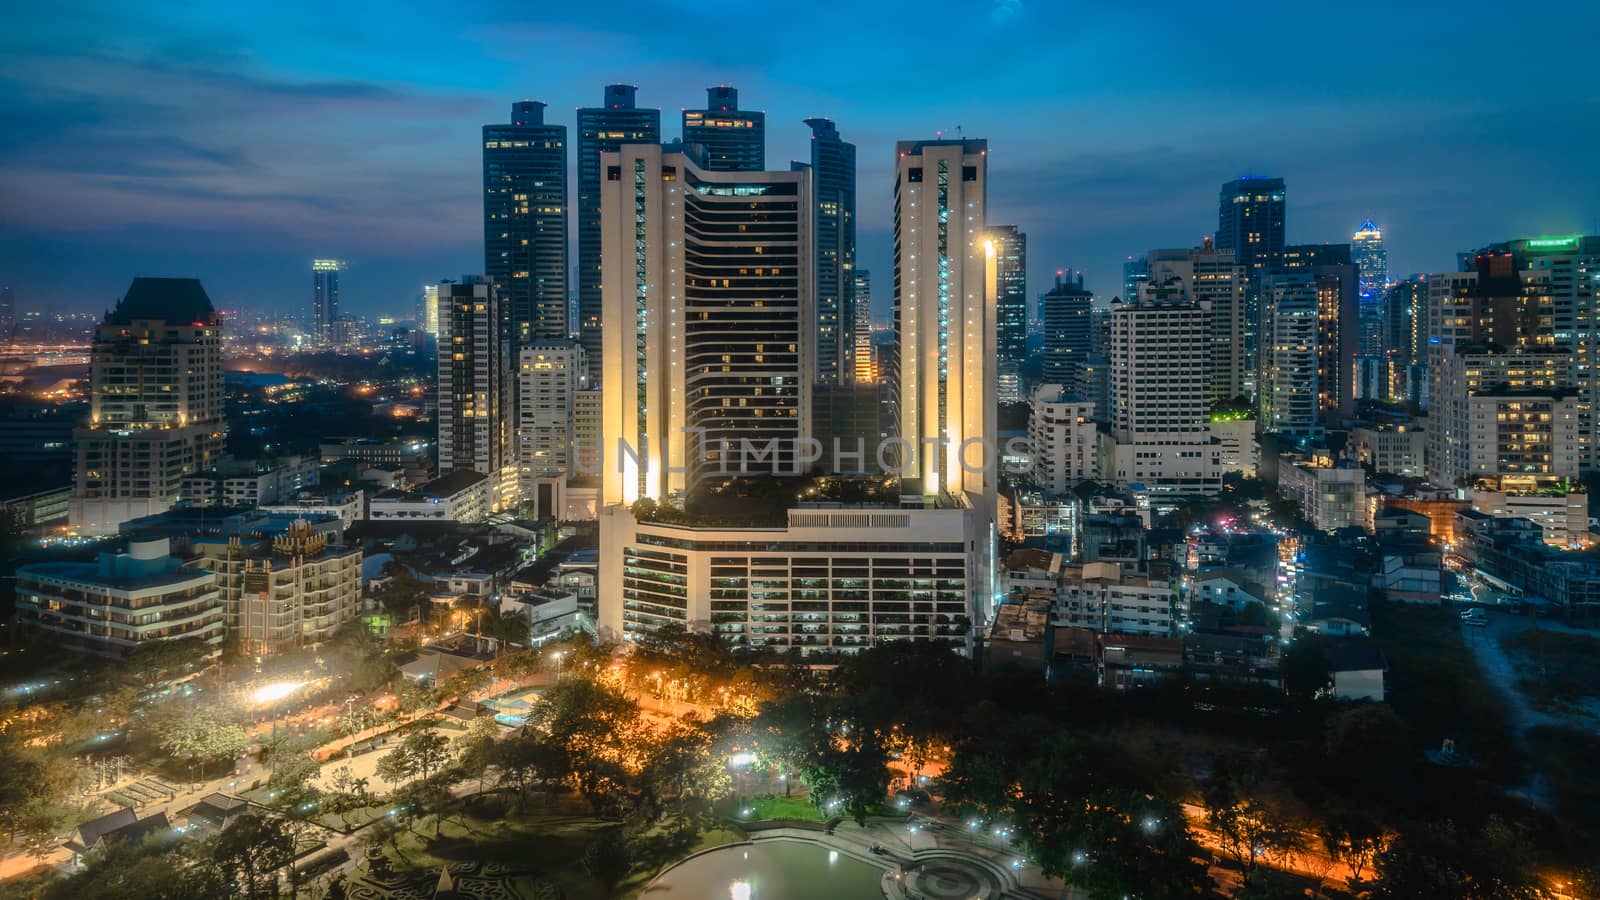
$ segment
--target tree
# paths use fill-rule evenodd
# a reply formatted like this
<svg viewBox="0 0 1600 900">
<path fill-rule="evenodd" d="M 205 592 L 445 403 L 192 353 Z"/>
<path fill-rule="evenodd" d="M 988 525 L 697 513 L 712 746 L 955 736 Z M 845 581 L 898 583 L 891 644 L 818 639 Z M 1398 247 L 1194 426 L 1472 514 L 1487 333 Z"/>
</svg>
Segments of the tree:
<svg viewBox="0 0 1600 900">
<path fill-rule="evenodd" d="M 1490 817 L 1477 833 L 1462 833 L 1450 820 L 1412 829 L 1393 840 L 1374 860 L 1373 900 L 1425 897 L 1437 900 L 1542 900 L 1551 896 L 1532 866 L 1532 855 L 1523 834 L 1496 817 Z"/>
<path fill-rule="evenodd" d="M 4 831 L 8 848 L 20 843 L 32 850 L 54 842 L 56 821 L 51 808 L 55 800 L 48 763 L 38 754 L 18 746 L 14 740 L 0 740 L 0 793 L 0 826 Z"/>
<path fill-rule="evenodd" d="M 467 732 L 458 743 L 457 763 L 463 777 L 475 777 L 479 779 L 479 792 L 483 790 L 483 781 L 489 767 L 493 761 L 495 745 L 499 735 L 499 726 L 492 717 L 479 717 L 470 724 Z"/>
<path fill-rule="evenodd" d="M 131 649 L 122 659 L 121 666 L 127 677 L 147 691 L 157 688 L 198 669 L 213 649 L 199 638 L 180 638 L 182 639 L 144 642 Z"/>
<path fill-rule="evenodd" d="M 203 778 L 206 763 L 221 760 L 234 761 L 248 749 L 249 741 L 243 729 L 227 719 L 214 707 L 200 706 L 184 710 L 176 710 L 157 722 L 155 730 L 162 749 L 173 757 L 184 760 Z"/>
<path fill-rule="evenodd" d="M 1287 854 L 1301 844 L 1301 833 L 1284 811 L 1284 805 L 1277 793 L 1255 770 L 1229 760 L 1205 783 L 1203 792 L 1207 821 L 1222 850 L 1240 866 L 1243 884 L 1248 887 L 1262 857 Z"/>
<path fill-rule="evenodd" d="M 277 894 L 277 880 L 274 873 L 294 860 L 295 841 L 291 831 L 281 818 L 248 812 L 234 820 L 216 838 L 212 848 L 212 858 L 244 892 L 245 898 L 254 898 L 264 890 L 269 895 Z"/>
<path fill-rule="evenodd" d="M 541 735 L 526 734 L 495 743 L 491 752 L 492 764 L 501 772 L 501 781 L 515 786 L 520 801 L 525 800 L 529 790 L 534 784 L 555 782 L 567 777 L 570 772 L 568 756 L 561 746 Z"/>
<path fill-rule="evenodd" d="M 1366 870 L 1387 847 L 1391 838 L 1380 822 L 1364 811 L 1341 810 L 1328 812 L 1317 832 L 1330 857 L 1351 867 L 1353 881 L 1359 881 Z"/>
</svg>

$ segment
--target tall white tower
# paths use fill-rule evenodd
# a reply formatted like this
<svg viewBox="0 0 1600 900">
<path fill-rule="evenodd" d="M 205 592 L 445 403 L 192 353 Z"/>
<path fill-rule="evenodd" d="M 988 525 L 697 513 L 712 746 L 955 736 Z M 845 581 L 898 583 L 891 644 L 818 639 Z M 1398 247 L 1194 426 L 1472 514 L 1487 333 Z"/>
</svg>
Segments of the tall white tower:
<svg viewBox="0 0 1600 900">
<path fill-rule="evenodd" d="M 899 434 L 911 459 L 907 478 L 919 478 L 923 494 L 976 494 L 993 499 L 996 484 L 992 450 L 995 438 L 997 249 L 986 237 L 986 142 L 982 140 L 901 141 L 897 148 L 894 215 L 896 366 Z"/>
</svg>

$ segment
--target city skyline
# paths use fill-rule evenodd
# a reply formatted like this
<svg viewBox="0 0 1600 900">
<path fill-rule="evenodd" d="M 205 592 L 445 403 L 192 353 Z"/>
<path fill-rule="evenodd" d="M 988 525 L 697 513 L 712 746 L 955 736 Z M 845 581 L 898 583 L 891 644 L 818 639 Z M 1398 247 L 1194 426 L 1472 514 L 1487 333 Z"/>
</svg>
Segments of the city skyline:
<svg viewBox="0 0 1600 900">
<path fill-rule="evenodd" d="M 1120 262 L 1154 247 L 1196 245 L 1211 231 L 1217 186 L 1246 172 L 1270 172 L 1289 184 L 1289 242 L 1339 241 L 1368 216 L 1385 229 L 1393 276 L 1450 269 L 1454 254 L 1505 236 L 1591 231 L 1600 195 L 1579 148 L 1594 144 L 1593 117 L 1570 114 L 1595 102 L 1579 89 L 1579 54 L 1552 47 L 1584 30 L 1540 35 L 1544 68 L 1491 76 L 1464 62 L 1490 39 L 1466 26 L 1471 14 L 1399 10 L 1379 37 L 1318 60 L 1354 23 L 1297 31 L 1303 38 L 1241 64 L 1239 87 L 1192 88 L 1185 67 L 1194 51 L 1177 51 L 1157 65 L 1069 84 L 1042 76 L 1067 55 L 1091 56 L 1138 26 L 1158 48 L 1222 26 L 1177 7 L 1132 21 L 1119 12 L 1065 13 L 1012 2 L 974 14 L 964 36 L 980 48 L 1006 46 L 1009 69 L 976 68 L 963 80 L 919 80 L 937 61 L 913 52 L 936 26 L 908 25 L 891 10 L 852 10 L 862 20 L 841 49 L 855 65 L 829 70 L 782 30 L 764 51 L 686 41 L 705 22 L 691 10 L 652 6 L 635 11 L 650 25 L 633 38 L 585 27 L 578 11 L 549 10 L 544 21 L 452 13 L 430 22 L 372 22 L 334 10 L 309 38 L 288 19 L 257 22 L 241 11 L 171 19 L 159 11 L 104 10 L 119 40 L 81 29 L 70 10 L 34 10 L 5 42 L 15 63 L 1 109 L 21 136 L 5 152 L 0 280 L 15 286 L 19 306 L 99 310 L 111 305 L 132 273 L 203 277 L 220 305 L 294 312 L 304 303 L 304 268 L 313 257 L 348 259 L 342 303 L 355 316 L 409 311 L 419 285 L 481 268 L 478 129 L 503 120 L 505 104 L 525 97 L 550 103 L 550 122 L 574 127 L 573 107 L 591 105 L 606 83 L 637 83 L 640 106 L 664 110 L 667 140 L 678 136 L 677 110 L 698 108 L 706 86 L 727 83 L 767 116 L 768 167 L 808 157 L 806 116 L 827 115 L 859 146 L 859 265 L 888 270 L 893 141 L 910 136 L 984 135 L 994 150 L 991 215 L 1031 234 L 1030 285 L 1042 287 L 1063 264 L 1082 270 L 1101 303 L 1120 292 Z M 411 60 L 420 35 L 471 55 L 451 72 L 422 74 Z M 1347 74 L 1403 52 L 1407 59 L 1439 53 L 1438 64 L 1407 70 L 1405 81 Z M 1544 113 L 1557 133 L 1542 143 L 1513 146 L 1514 118 Z M 359 53 L 323 53 L 318 47 L 356 29 L 378 30 Z M 1226 25 L 1261 37 L 1296 23 L 1264 19 Z M 542 37 L 556 50 L 535 60 L 516 48 Z M 893 27 L 904 40 L 884 53 L 866 53 Z M 110 162 L 92 147 L 107 139 L 124 149 Z M 1422 29 L 1440 39 L 1420 48 L 1410 37 Z M 1253 103 L 1229 110 L 1228 101 L 1249 92 Z M 1476 178 L 1488 166 L 1510 177 Z"/>
</svg>

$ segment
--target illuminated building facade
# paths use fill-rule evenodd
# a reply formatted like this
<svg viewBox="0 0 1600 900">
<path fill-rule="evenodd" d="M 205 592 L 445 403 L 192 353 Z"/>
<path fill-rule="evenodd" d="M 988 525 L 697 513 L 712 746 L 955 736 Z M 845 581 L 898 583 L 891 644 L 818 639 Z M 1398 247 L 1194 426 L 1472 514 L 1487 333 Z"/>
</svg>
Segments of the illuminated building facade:
<svg viewBox="0 0 1600 900">
<path fill-rule="evenodd" d="M 252 540 L 236 537 L 191 539 L 192 565 L 214 573 L 222 601 L 229 636 L 237 641 L 242 654 L 262 656 L 315 646 L 328 640 L 339 627 L 355 618 L 361 599 L 361 548 L 330 544 L 326 534 L 314 531 L 308 522 L 297 521 L 284 533 L 269 540 Z"/>
<path fill-rule="evenodd" d="M 75 486 L 69 514 L 70 526 L 81 535 L 114 534 L 124 520 L 163 512 L 179 499 L 184 477 L 213 467 L 226 435 L 220 318 L 198 279 L 136 278 L 122 299 L 96 328 L 90 363 L 90 420 L 73 432 L 77 453 Z"/>
<path fill-rule="evenodd" d="M 659 143 L 661 138 L 660 110 L 636 107 L 637 86 L 624 84 L 605 85 L 603 106 L 577 109 L 576 185 L 578 218 L 577 238 L 578 330 L 589 368 L 589 383 L 598 388 L 601 377 L 602 309 L 600 205 L 601 181 L 600 155 L 631 143 Z"/>
<path fill-rule="evenodd" d="M 1082 276 L 1062 278 L 1064 273 L 1058 273 L 1054 287 L 1040 298 L 1040 307 L 1043 326 L 1042 347 L 1042 378 L 1044 383 L 1059 384 L 1076 393 L 1084 393 L 1077 374 L 1081 363 L 1085 362 L 1092 351 L 1092 312 L 1093 294 L 1083 286 Z"/>
<path fill-rule="evenodd" d="M 1211 402 L 1210 352 L 1211 310 L 1206 303 L 1186 299 L 1164 300 L 1112 303 L 1111 389 L 1112 475 L 1119 487 L 1139 482 L 1155 493 L 1189 496 L 1210 496 L 1221 490 L 1220 452 L 1211 437 L 1208 419 Z"/>
<path fill-rule="evenodd" d="M 1225 403 L 1238 396 L 1248 394 L 1253 386 L 1255 365 L 1245 355 L 1247 275 L 1245 266 L 1236 261 L 1234 250 L 1217 249 L 1208 242 L 1200 248 L 1150 251 L 1145 260 L 1145 276 L 1139 287 L 1141 297 L 1155 299 L 1189 298 L 1209 304 L 1211 312 L 1211 396 L 1214 403 Z"/>
<path fill-rule="evenodd" d="M 444 475 L 463 470 L 481 473 L 490 481 L 491 508 L 498 510 L 515 504 L 521 482 L 516 456 L 514 386 L 509 336 L 504 329 L 497 288 L 484 277 L 465 276 L 460 283 L 441 283 L 439 287 L 441 333 L 439 337 L 438 386 L 439 472 Z"/>
<path fill-rule="evenodd" d="M 568 474 L 572 469 L 571 455 L 574 435 L 574 405 L 576 394 L 587 387 L 587 362 L 581 346 L 571 342 L 550 342 L 523 348 L 519 356 L 517 401 L 518 417 L 517 441 L 523 496 L 532 496 L 533 482 L 543 477 Z"/>
<path fill-rule="evenodd" d="M 1316 280 L 1312 273 L 1301 270 L 1272 273 L 1261 282 L 1260 369 L 1258 391 L 1261 426 L 1264 432 L 1299 440 L 1319 438 L 1323 432 L 1318 405 L 1319 386 L 1317 361 L 1318 313 Z"/>
<path fill-rule="evenodd" d="M 1352 235 L 1351 244 L 1353 261 L 1359 271 L 1359 297 L 1364 300 L 1381 298 L 1388 287 L 1388 261 L 1382 231 L 1368 218 Z"/>
<path fill-rule="evenodd" d="M 808 118 L 804 123 L 812 129 L 810 166 L 813 180 L 813 233 L 816 324 L 814 383 L 830 385 L 848 384 L 855 373 L 855 281 L 856 227 L 855 223 L 856 145 L 842 141 L 833 122 L 825 118 Z"/>
<path fill-rule="evenodd" d="M 990 238 L 996 246 L 998 293 L 996 300 L 996 338 L 999 368 L 1014 382 L 1026 355 L 1028 297 L 1026 277 L 1026 235 L 1014 225 L 1000 225 L 990 227 Z M 1008 402 L 1023 399 L 1014 395 L 1001 400 Z"/>
<path fill-rule="evenodd" d="M 867 269 L 855 269 L 853 276 L 853 301 L 855 309 L 855 317 L 853 329 L 855 378 L 858 383 L 875 383 L 880 377 L 873 350 L 871 300 L 871 275 Z"/>
<path fill-rule="evenodd" d="M 685 109 L 682 113 L 682 139 L 684 144 L 697 144 L 704 148 L 703 170 L 715 172 L 743 171 L 758 172 L 765 170 L 765 112 L 739 109 L 737 88 L 727 85 L 707 87 L 707 107 L 702 110 Z"/>
<path fill-rule="evenodd" d="M 641 498 L 665 500 L 710 475 L 801 471 L 801 440 L 809 437 L 813 329 L 810 172 L 709 171 L 698 166 L 690 149 L 638 144 L 602 156 L 606 178 L 602 192 L 604 384 L 602 504 L 630 504 Z"/>
<path fill-rule="evenodd" d="M 225 637 L 224 607 L 214 574 L 204 569 L 185 565 L 171 554 L 168 539 L 131 541 L 125 553 L 102 552 L 95 562 L 49 562 L 20 566 L 16 571 L 16 603 L 19 628 L 44 652 L 65 650 L 115 658 L 154 641 L 197 639 L 219 652 Z"/>
<path fill-rule="evenodd" d="M 332 341 L 334 324 L 339 318 L 339 276 L 346 266 L 343 261 L 334 259 L 315 259 L 312 264 L 313 276 L 312 307 L 312 336 L 317 345 L 327 345 Z"/>
<path fill-rule="evenodd" d="M 987 143 L 982 140 L 901 141 L 897 147 L 894 207 L 896 378 L 899 436 L 913 463 L 907 477 L 919 478 L 923 493 L 968 494 L 993 516 L 996 475 L 992 460 L 985 466 L 961 457 L 964 442 L 987 440 L 993 447 L 996 433 L 996 307 L 999 249 L 991 239 L 986 216 Z"/>
<path fill-rule="evenodd" d="M 497 287 L 513 353 L 535 341 L 565 340 L 568 336 L 567 259 L 567 127 L 544 123 L 545 103 L 525 100 L 512 103 L 510 123 L 482 126 L 485 276 Z"/>
</svg>

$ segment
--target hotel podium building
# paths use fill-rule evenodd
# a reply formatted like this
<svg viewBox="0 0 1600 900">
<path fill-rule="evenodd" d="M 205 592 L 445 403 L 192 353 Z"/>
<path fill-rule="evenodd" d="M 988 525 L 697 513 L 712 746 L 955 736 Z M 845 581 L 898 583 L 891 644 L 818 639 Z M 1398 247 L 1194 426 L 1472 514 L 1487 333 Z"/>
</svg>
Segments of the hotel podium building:
<svg viewBox="0 0 1600 900">
<path fill-rule="evenodd" d="M 801 502 L 785 509 L 752 509 L 748 525 L 699 518 L 677 509 L 665 514 L 633 505 L 644 498 L 668 508 L 697 482 L 721 473 L 720 444 L 713 442 L 709 457 L 689 457 L 688 431 L 765 442 L 771 436 L 793 436 L 802 450 L 809 442 L 806 378 L 801 377 L 791 405 L 787 373 L 763 372 L 765 382 L 731 380 L 773 353 L 802 377 L 811 365 L 808 222 L 794 222 L 794 253 L 787 237 L 791 196 L 807 211 L 805 173 L 705 173 L 684 152 L 632 146 L 604 159 L 605 451 L 600 532 L 599 624 L 604 632 L 627 639 L 669 623 L 723 634 L 743 644 L 795 650 L 848 650 L 895 638 L 962 642 L 992 609 L 996 464 L 978 445 L 994 446 L 996 250 L 985 240 L 984 141 L 903 142 L 898 147 L 896 201 L 896 315 L 901 436 L 881 452 L 904 472 L 899 498 L 870 504 Z M 758 317 L 742 332 L 717 322 L 737 314 Z M 793 427 L 771 429 L 771 418 L 784 423 L 790 408 L 798 409 Z M 795 303 L 783 298 L 791 281 L 798 289 Z M 620 455 L 618 439 L 639 455 Z M 964 442 L 969 465 L 957 464 Z"/>
</svg>

